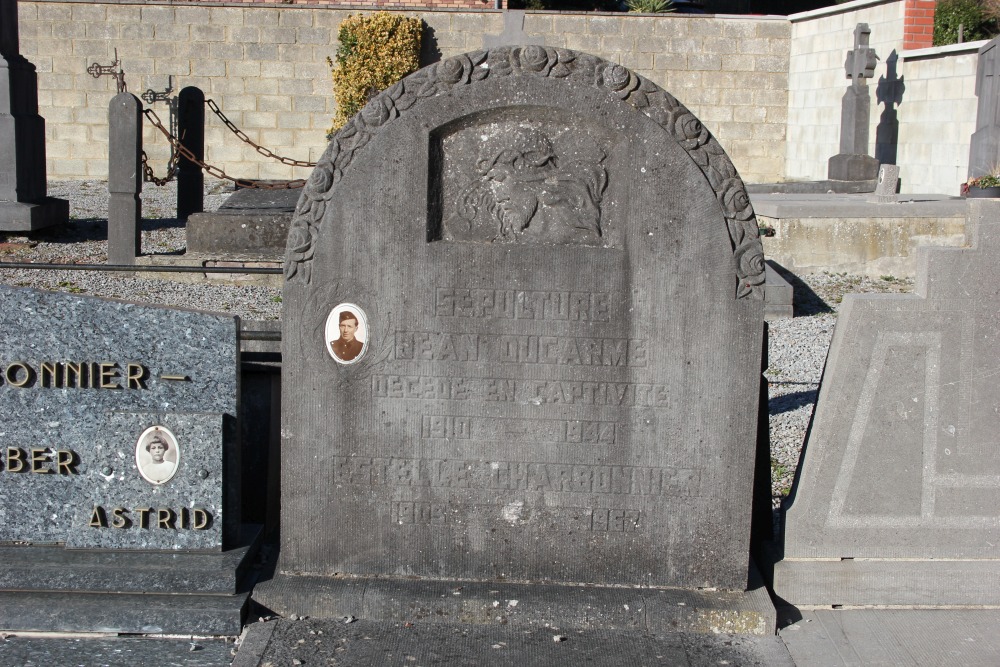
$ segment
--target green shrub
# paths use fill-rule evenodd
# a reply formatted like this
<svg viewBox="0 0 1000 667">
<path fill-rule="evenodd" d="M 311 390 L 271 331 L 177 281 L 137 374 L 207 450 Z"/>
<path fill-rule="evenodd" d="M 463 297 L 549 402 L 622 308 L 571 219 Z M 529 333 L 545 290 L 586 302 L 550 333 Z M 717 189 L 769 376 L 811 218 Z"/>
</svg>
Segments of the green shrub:
<svg viewBox="0 0 1000 667">
<path fill-rule="evenodd" d="M 988 38 L 995 30 L 995 22 L 990 20 L 984 13 L 981 4 L 976 0 L 940 0 L 937 5 L 934 20 L 933 45 L 938 46 L 958 43 L 959 26 L 962 26 L 963 41 L 973 41 Z"/>
<path fill-rule="evenodd" d="M 423 23 L 421 19 L 383 12 L 367 15 L 353 15 L 342 21 L 338 35 L 339 45 L 334 59 L 326 58 L 332 70 L 334 92 L 337 108 L 328 136 L 332 135 L 360 110 L 374 96 L 408 74 L 418 69 Z"/>
<path fill-rule="evenodd" d="M 640 13 L 667 13 L 677 11 L 672 0 L 626 0 L 626 4 L 629 12 Z"/>
</svg>

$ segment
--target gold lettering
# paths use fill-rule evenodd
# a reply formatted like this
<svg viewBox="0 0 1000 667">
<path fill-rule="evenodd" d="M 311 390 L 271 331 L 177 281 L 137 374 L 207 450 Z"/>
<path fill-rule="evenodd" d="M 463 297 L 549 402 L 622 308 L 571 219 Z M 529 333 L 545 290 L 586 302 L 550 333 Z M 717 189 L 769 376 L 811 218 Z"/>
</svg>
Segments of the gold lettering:
<svg viewBox="0 0 1000 667">
<path fill-rule="evenodd" d="M 106 528 L 108 527 L 106 515 L 102 506 L 94 506 L 89 524 L 89 527 L 100 528 Z"/>
<path fill-rule="evenodd" d="M 33 448 L 30 450 L 31 456 L 31 473 L 48 474 L 53 473 L 53 470 L 44 466 L 51 463 L 51 456 L 48 448 Z"/>
<path fill-rule="evenodd" d="M 131 521 L 127 515 L 129 511 L 125 508 L 118 507 L 113 509 L 112 527 L 123 529 L 130 527 Z"/>
<path fill-rule="evenodd" d="M 211 515 L 206 510 L 198 509 L 192 509 L 193 521 L 192 529 L 196 530 L 206 530 L 209 526 Z"/>
<path fill-rule="evenodd" d="M 100 371 L 99 374 L 99 387 L 103 389 L 120 389 L 121 385 L 114 381 L 119 375 L 117 363 L 103 362 L 99 364 Z"/>
<path fill-rule="evenodd" d="M 11 386 L 21 388 L 28 386 L 33 382 L 35 373 L 32 368 L 23 362 L 13 362 L 5 369 L 5 379 Z M 19 377 L 19 371 L 23 371 L 23 377 Z"/>
<path fill-rule="evenodd" d="M 146 389 L 145 378 L 147 375 L 146 368 L 140 364 L 131 362 L 127 364 L 127 387 L 130 389 Z"/>
<path fill-rule="evenodd" d="M 170 508 L 161 508 L 157 510 L 157 527 L 173 529 L 175 528 L 175 513 Z"/>
<path fill-rule="evenodd" d="M 151 508 L 140 508 L 136 510 L 139 515 L 139 528 L 149 528 L 149 516 L 153 509 Z"/>
<path fill-rule="evenodd" d="M 188 514 L 186 508 L 182 507 L 179 512 L 180 522 L 180 529 L 186 529 L 189 527 Z"/>
<path fill-rule="evenodd" d="M 86 388 L 83 371 L 84 363 L 65 362 L 63 365 L 63 386 L 69 388 L 73 387 L 78 388 Z M 72 373 L 72 382 L 71 380 Z"/>
<path fill-rule="evenodd" d="M 45 387 L 55 388 L 60 386 L 60 364 L 53 362 L 42 362 L 40 365 L 40 386 Z"/>
<path fill-rule="evenodd" d="M 13 447 L 7 447 L 7 471 L 14 473 L 24 472 L 27 467 L 25 457 L 25 452 L 19 448 Z"/>
<path fill-rule="evenodd" d="M 56 455 L 56 465 L 58 474 L 67 475 L 73 475 L 78 474 L 75 468 L 75 453 L 71 450 L 57 450 Z"/>
<path fill-rule="evenodd" d="M 96 384 L 99 378 L 99 364 L 96 362 L 91 362 L 87 364 L 88 368 L 88 388 L 96 388 Z"/>
</svg>

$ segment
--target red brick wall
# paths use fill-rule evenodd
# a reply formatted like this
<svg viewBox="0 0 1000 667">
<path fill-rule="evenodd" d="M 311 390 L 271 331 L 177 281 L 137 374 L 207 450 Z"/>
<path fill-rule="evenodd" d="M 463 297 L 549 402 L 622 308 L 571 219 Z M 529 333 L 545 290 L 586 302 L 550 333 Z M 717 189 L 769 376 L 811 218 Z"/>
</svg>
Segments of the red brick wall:
<svg viewBox="0 0 1000 667">
<path fill-rule="evenodd" d="M 904 50 L 932 47 L 933 37 L 933 27 L 936 4 L 936 0 L 906 0 L 905 5 L 904 28 Z"/>
</svg>

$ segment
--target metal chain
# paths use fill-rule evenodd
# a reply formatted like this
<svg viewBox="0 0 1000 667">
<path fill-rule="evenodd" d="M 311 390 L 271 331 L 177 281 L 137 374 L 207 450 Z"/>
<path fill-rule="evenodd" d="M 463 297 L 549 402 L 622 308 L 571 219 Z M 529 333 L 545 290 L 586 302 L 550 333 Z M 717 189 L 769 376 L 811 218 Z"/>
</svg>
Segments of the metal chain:
<svg viewBox="0 0 1000 667">
<path fill-rule="evenodd" d="M 144 181 L 152 183 L 157 186 L 164 186 L 173 180 L 176 174 L 180 155 L 177 150 L 172 150 L 172 154 L 168 164 L 167 176 L 160 178 L 156 177 L 151 166 L 149 164 L 149 159 L 144 149 L 141 154 L 141 160 L 144 173 Z"/>
<path fill-rule="evenodd" d="M 214 177 L 231 181 L 239 187 L 261 189 L 294 189 L 303 187 L 306 183 L 305 179 L 268 183 L 235 178 L 228 175 L 222 169 L 206 163 L 198 158 L 165 128 L 155 112 L 151 109 L 144 109 L 143 113 L 154 127 L 160 130 L 174 149 L 175 153 L 181 155 Z"/>
<path fill-rule="evenodd" d="M 290 158 L 279 156 L 268 149 L 257 144 L 250 139 L 246 133 L 241 130 L 233 123 L 228 119 L 218 106 L 212 99 L 206 99 L 205 103 L 234 134 L 243 141 L 252 147 L 260 154 L 268 158 L 277 160 L 283 164 L 291 166 L 306 167 L 315 167 L 317 163 L 307 161 L 295 160 Z"/>
</svg>

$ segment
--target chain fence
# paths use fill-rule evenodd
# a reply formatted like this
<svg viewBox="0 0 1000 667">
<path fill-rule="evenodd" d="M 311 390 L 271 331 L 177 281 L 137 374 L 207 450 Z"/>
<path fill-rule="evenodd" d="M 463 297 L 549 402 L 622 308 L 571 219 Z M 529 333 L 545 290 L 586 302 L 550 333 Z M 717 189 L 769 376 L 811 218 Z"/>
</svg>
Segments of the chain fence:
<svg viewBox="0 0 1000 667">
<path fill-rule="evenodd" d="M 200 159 L 190 150 L 176 137 L 164 125 L 156 113 L 151 108 L 144 108 L 143 113 L 152 126 L 160 131 L 171 145 L 172 152 L 166 177 L 157 178 L 148 162 L 148 157 L 144 150 L 142 154 L 142 163 L 145 180 L 159 186 L 167 185 L 176 175 L 178 164 L 181 156 L 195 164 L 213 177 L 233 182 L 238 188 L 257 189 L 296 189 L 305 186 L 306 179 L 278 181 L 263 181 L 244 179 L 231 176 L 222 169 Z M 235 135 L 261 155 L 267 158 L 276 160 L 288 166 L 303 167 L 315 167 L 315 162 L 304 161 L 280 156 L 253 141 L 227 117 L 213 100 L 206 98 L 205 103 Z"/>
</svg>

